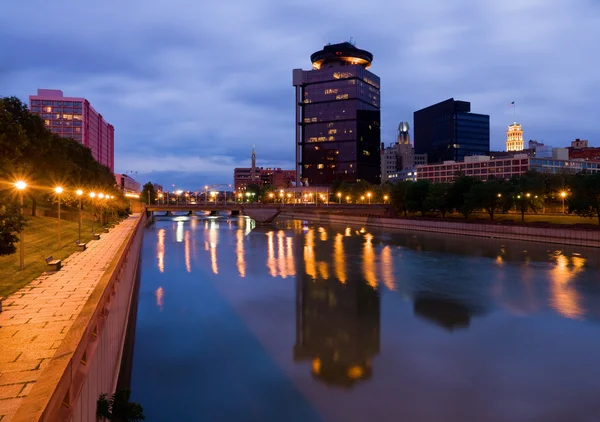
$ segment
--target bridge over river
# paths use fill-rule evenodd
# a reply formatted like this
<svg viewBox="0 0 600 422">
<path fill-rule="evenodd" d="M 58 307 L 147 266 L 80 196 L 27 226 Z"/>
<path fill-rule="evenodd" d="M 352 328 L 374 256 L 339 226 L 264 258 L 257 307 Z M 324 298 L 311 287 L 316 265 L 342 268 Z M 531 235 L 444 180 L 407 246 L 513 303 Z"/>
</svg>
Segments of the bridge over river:
<svg viewBox="0 0 600 422">
<path fill-rule="evenodd" d="M 350 215 L 389 216 L 391 211 L 391 206 L 388 204 L 336 204 L 332 203 L 326 204 L 264 204 L 233 202 L 212 202 L 189 204 L 159 204 L 147 206 L 146 211 L 148 214 L 161 213 L 171 214 L 175 212 L 182 212 L 190 214 L 197 212 L 209 212 L 216 215 L 221 212 L 229 212 L 233 215 L 245 215 L 253 219 L 258 223 L 271 223 L 281 212 L 288 211 L 300 211 L 308 213 Z"/>
</svg>

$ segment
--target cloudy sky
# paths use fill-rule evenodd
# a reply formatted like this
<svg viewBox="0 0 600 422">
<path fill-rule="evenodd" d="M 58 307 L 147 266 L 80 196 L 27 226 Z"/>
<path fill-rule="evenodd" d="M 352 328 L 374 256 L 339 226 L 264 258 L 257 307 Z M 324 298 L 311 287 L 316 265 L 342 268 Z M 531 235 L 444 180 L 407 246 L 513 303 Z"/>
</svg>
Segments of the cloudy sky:
<svg viewBox="0 0 600 422">
<path fill-rule="evenodd" d="M 393 142 L 399 120 L 412 121 L 413 111 L 451 97 L 472 102 L 472 111 L 491 115 L 492 150 L 503 149 L 506 127 L 514 120 L 510 102 L 516 101 L 517 120 L 523 124 L 526 138 L 561 147 L 576 138 L 589 139 L 592 145 L 600 146 L 600 57 L 597 44 L 600 39 L 600 2 L 596 0 L 429 0 L 409 1 L 237 0 L 215 1 L 171 0 L 106 0 L 95 2 L 22 0 L 3 2 L 0 18 L 0 96 L 15 95 L 24 101 L 39 88 L 61 89 L 69 96 L 84 96 L 115 128 L 115 165 L 117 172 L 134 171 L 137 179 L 192 189 L 208 183 L 232 183 L 232 169 L 237 166 L 248 166 L 251 149 L 255 143 L 259 165 L 294 168 L 294 90 L 291 84 L 292 68 L 310 69 L 310 54 L 328 44 L 354 39 L 357 46 L 375 54 L 371 70 L 382 78 L 382 142 Z"/>
</svg>

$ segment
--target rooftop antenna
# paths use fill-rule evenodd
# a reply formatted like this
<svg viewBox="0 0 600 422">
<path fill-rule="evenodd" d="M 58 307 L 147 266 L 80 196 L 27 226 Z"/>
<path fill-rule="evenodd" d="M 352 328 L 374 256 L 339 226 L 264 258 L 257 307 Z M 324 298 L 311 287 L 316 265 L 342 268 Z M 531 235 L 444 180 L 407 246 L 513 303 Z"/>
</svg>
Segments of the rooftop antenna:
<svg viewBox="0 0 600 422">
<path fill-rule="evenodd" d="M 354 46 L 355 46 L 355 42 L 353 42 L 353 37 L 350 37 L 349 43 Z"/>
</svg>

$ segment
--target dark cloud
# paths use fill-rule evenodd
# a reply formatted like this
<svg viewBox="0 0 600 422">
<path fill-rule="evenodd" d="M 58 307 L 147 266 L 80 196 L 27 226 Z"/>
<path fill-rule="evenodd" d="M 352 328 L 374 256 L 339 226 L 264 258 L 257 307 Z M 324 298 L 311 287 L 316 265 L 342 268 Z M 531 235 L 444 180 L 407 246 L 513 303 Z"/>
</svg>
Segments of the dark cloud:
<svg viewBox="0 0 600 422">
<path fill-rule="evenodd" d="M 24 100 L 38 88 L 61 88 L 67 95 L 84 96 L 116 127 L 116 169 L 133 171 L 158 183 L 196 186 L 219 182 L 231 182 L 233 166 L 248 165 L 252 145 L 256 145 L 259 165 L 293 167 L 294 150 L 294 91 L 290 81 L 292 68 L 310 68 L 309 55 L 328 42 L 340 42 L 353 37 L 359 47 L 374 52 L 373 70 L 382 79 L 382 141 L 392 143 L 399 120 L 412 121 L 413 111 L 448 98 L 472 101 L 472 111 L 491 115 L 492 149 L 502 149 L 506 128 L 514 119 L 510 101 L 517 102 L 517 120 L 524 125 L 525 137 L 561 147 L 578 136 L 600 145 L 596 121 L 600 95 L 596 41 L 600 35 L 600 13 L 598 3 L 591 0 L 542 0 L 497 2 L 424 0 L 417 2 L 390 2 L 386 0 L 330 2 L 313 0 L 283 2 L 264 0 L 207 3 L 179 0 L 150 2 L 107 0 L 91 4 L 68 0 L 49 2 L 9 2 L 0 15 L 0 95 L 16 95 Z"/>
</svg>

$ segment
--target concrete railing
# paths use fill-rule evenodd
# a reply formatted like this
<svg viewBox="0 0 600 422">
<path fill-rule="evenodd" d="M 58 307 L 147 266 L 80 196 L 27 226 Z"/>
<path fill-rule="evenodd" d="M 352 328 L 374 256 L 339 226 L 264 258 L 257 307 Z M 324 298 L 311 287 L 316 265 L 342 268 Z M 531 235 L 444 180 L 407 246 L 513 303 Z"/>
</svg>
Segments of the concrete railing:
<svg viewBox="0 0 600 422">
<path fill-rule="evenodd" d="M 146 216 L 142 214 L 134 229 L 129 235 L 122 249 L 111 263 L 92 293 L 39 381 L 20 407 L 13 421 L 96 421 L 96 403 L 101 393 L 113 394 L 116 388 L 128 321 L 133 289 L 136 278 Z"/>
<path fill-rule="evenodd" d="M 404 230 L 421 231 L 482 237 L 532 241 L 566 245 L 593 247 L 600 247 L 600 229 L 579 229 L 540 227 L 521 225 L 501 225 L 460 222 L 413 220 L 414 219 L 391 218 L 368 216 L 355 216 L 328 214 L 324 213 L 320 214 L 284 211 L 280 213 L 279 218 L 300 219 L 323 224 L 354 225 L 387 228 Z"/>
</svg>

